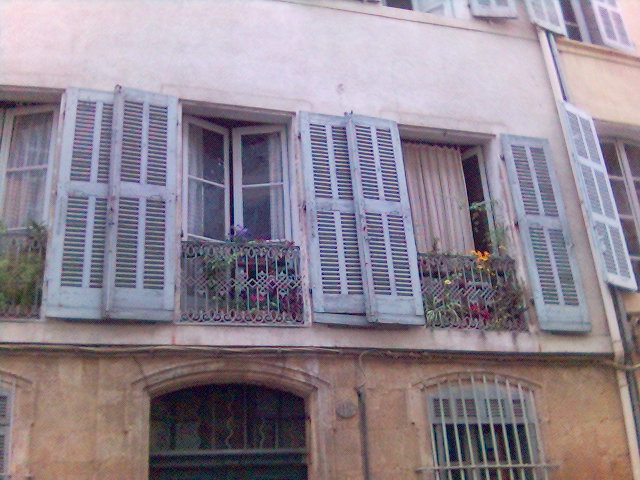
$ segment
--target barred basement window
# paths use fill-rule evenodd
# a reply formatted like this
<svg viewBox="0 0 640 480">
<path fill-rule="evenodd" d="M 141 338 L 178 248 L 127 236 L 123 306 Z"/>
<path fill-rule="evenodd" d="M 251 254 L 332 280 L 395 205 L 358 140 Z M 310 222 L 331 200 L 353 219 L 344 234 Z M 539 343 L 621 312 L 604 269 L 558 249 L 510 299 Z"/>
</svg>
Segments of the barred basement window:
<svg viewBox="0 0 640 480">
<path fill-rule="evenodd" d="M 539 436 L 539 429 L 532 390 L 523 382 L 514 379 L 482 373 L 463 373 L 438 378 L 426 386 L 433 458 L 433 467 L 425 467 L 420 470 L 433 470 L 435 480 L 547 480 L 550 465 L 546 462 Z"/>
</svg>

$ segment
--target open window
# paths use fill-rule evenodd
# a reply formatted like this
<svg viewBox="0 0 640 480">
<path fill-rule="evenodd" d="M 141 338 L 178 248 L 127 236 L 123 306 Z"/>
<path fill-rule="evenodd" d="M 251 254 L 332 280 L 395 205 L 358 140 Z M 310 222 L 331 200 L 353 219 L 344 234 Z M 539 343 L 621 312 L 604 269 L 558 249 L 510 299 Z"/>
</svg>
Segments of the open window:
<svg viewBox="0 0 640 480">
<path fill-rule="evenodd" d="M 420 11 L 427 13 L 431 13 L 446 16 L 453 16 L 453 10 L 451 0 L 382 0 L 382 3 L 387 6 L 397 8 Z"/>
<path fill-rule="evenodd" d="M 223 241 L 230 237 L 239 235 L 248 240 L 282 241 L 290 237 L 290 220 L 288 167 L 285 126 L 263 124 L 218 118 L 202 118 L 187 116 L 184 122 L 185 181 L 184 188 L 187 193 L 184 205 L 184 217 L 186 221 L 186 233 L 190 238 L 206 240 Z"/>
<path fill-rule="evenodd" d="M 491 237 L 492 207 L 481 148 L 472 146 L 436 144 L 412 141 L 403 141 L 402 145 L 417 248 L 420 253 L 433 252 L 467 255 L 473 250 L 482 251 L 498 250 Z"/>
</svg>

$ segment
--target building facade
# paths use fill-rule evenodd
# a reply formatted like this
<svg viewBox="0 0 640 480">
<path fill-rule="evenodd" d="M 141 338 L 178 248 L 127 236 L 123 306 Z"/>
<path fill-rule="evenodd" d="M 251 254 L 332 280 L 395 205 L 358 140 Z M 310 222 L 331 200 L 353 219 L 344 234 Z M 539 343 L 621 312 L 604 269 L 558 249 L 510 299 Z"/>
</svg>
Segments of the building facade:
<svg viewBox="0 0 640 480">
<path fill-rule="evenodd" d="M 105 0 L 101 2 L 8 0 L 0 4 L 0 340 L 0 475 L 13 479 L 228 479 L 319 480 L 640 478 L 636 417 L 640 418 L 633 338 L 634 319 L 640 312 L 635 275 L 640 257 L 640 208 L 635 186 L 640 176 L 640 9 L 635 0 L 388 0 L 363 2 L 350 0 Z"/>
</svg>

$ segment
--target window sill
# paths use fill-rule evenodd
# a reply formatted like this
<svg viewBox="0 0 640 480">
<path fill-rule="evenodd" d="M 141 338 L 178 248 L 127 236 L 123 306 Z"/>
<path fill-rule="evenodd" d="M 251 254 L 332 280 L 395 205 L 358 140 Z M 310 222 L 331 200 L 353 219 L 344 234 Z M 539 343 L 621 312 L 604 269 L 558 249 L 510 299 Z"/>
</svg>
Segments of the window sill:
<svg viewBox="0 0 640 480">
<path fill-rule="evenodd" d="M 640 68 L 640 55 L 634 54 L 614 49 L 609 47 L 587 43 L 570 39 L 563 37 L 558 37 L 557 44 L 560 52 L 579 55 L 607 61 L 628 65 L 633 67 Z"/>
</svg>

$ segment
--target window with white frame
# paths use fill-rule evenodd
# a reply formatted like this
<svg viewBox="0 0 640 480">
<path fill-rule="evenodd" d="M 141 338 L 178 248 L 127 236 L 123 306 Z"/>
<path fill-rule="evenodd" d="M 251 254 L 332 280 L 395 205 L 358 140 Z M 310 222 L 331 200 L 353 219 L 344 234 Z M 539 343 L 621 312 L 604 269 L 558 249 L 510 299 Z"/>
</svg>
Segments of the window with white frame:
<svg viewBox="0 0 640 480">
<path fill-rule="evenodd" d="M 575 40 L 607 46 L 624 50 L 633 50 L 634 46 L 629 36 L 625 26 L 623 14 L 618 0 L 559 0 L 564 18 L 568 37 Z"/>
<path fill-rule="evenodd" d="M 603 139 L 600 143 L 610 182 L 616 203 L 636 279 L 640 280 L 640 151 L 640 142 L 620 139 Z"/>
<path fill-rule="evenodd" d="M 2 139 L 0 145 L 0 220 L 8 231 L 22 231 L 35 224 L 45 223 L 45 217 L 51 158 L 53 153 L 55 114 L 56 108 L 52 106 L 34 106 L 18 107 L 4 109 L 4 122 L 0 122 L 2 126 Z"/>
<path fill-rule="evenodd" d="M 485 373 L 460 373 L 437 378 L 425 385 L 433 459 L 433 466 L 422 469 L 433 471 L 433 478 L 437 480 L 491 480 L 498 479 L 543 480 L 548 478 L 548 465 L 541 445 L 539 427 L 535 408 L 533 391 L 526 383 L 518 380 Z"/>
<path fill-rule="evenodd" d="M 451 0 L 382 0 L 382 3 L 387 6 L 397 8 L 420 11 L 424 12 L 447 16 L 452 16 L 453 12 Z"/>
<path fill-rule="evenodd" d="M 286 135 L 285 127 L 281 125 L 248 124 L 224 119 L 206 120 L 194 117 L 184 117 L 185 185 L 187 196 L 185 203 L 186 233 L 190 238 L 223 241 L 231 235 L 240 235 L 244 238 L 275 241 L 288 239 L 290 229 Z"/>
</svg>

